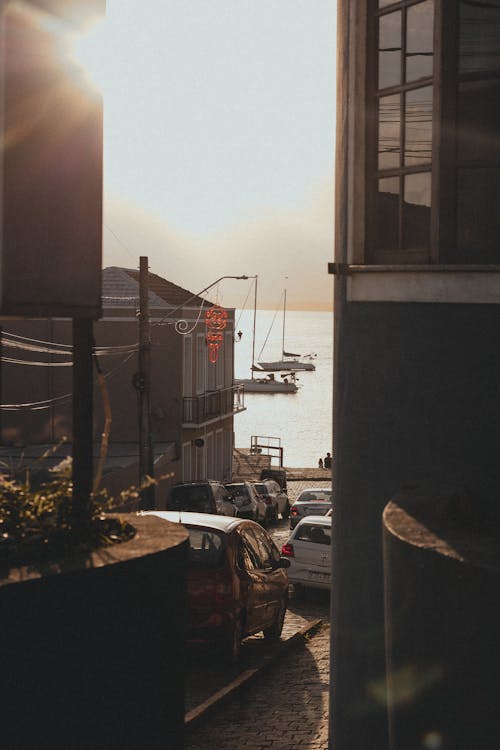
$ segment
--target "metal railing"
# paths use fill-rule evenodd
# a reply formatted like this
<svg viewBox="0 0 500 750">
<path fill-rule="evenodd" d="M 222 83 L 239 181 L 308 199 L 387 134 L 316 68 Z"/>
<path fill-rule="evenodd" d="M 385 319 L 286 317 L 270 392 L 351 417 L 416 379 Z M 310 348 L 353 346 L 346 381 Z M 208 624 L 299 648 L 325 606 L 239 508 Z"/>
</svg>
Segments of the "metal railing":
<svg viewBox="0 0 500 750">
<path fill-rule="evenodd" d="M 197 396 L 183 398 L 183 424 L 189 424 L 200 425 L 211 420 L 243 411 L 245 409 L 244 402 L 244 387 L 241 385 L 235 385 L 230 387 L 206 392 Z"/>
</svg>

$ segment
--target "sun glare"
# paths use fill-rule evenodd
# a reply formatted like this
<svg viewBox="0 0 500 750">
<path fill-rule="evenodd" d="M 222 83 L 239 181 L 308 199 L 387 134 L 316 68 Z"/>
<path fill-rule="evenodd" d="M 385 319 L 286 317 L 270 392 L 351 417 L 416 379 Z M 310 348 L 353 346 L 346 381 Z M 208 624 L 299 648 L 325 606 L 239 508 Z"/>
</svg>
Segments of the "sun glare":
<svg viewBox="0 0 500 750">
<path fill-rule="evenodd" d="M 106 85 L 106 67 L 105 63 L 106 51 L 106 47 L 109 42 L 106 32 L 107 27 L 104 19 L 96 23 L 87 29 L 82 33 L 75 36 L 72 43 L 72 56 L 76 64 L 80 66 L 83 70 L 88 83 L 103 94 L 105 93 Z"/>
</svg>

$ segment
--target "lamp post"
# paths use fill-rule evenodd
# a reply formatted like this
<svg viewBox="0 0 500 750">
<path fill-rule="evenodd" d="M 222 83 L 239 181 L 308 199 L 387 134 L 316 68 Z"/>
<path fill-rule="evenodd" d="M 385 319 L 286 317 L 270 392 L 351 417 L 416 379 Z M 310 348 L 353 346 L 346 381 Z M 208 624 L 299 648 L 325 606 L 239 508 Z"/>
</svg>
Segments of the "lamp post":
<svg viewBox="0 0 500 750">
<path fill-rule="evenodd" d="M 141 491 L 141 509 L 155 509 L 155 496 L 154 485 L 145 482 L 147 477 L 154 478 L 154 453 L 151 420 L 151 344 L 149 320 L 148 295 L 149 291 L 148 278 L 148 257 L 140 256 L 140 275 L 139 354 L 139 368 L 134 377 L 134 386 L 138 389 L 139 403 L 139 464 L 140 484 L 146 483 Z M 223 275 L 197 293 L 188 298 L 181 307 L 184 307 L 191 302 L 225 279 L 247 280 L 257 276 L 239 275 Z M 186 320 L 181 319 L 175 320 L 175 330 L 182 335 L 186 335 L 197 325 L 199 318 L 190 330 Z"/>
</svg>

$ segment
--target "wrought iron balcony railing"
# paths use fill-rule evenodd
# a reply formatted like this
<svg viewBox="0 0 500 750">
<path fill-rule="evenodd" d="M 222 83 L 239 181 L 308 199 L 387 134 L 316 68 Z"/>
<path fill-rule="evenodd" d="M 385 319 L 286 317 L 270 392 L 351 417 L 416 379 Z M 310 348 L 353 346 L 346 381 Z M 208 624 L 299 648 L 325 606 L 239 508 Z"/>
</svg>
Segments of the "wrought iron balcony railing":
<svg viewBox="0 0 500 750">
<path fill-rule="evenodd" d="M 197 426 L 213 420 L 219 418 L 243 411 L 245 409 L 244 402 L 244 389 L 242 385 L 235 385 L 230 387 L 206 392 L 197 396 L 183 398 L 183 422 L 186 426 L 191 424 Z"/>
</svg>

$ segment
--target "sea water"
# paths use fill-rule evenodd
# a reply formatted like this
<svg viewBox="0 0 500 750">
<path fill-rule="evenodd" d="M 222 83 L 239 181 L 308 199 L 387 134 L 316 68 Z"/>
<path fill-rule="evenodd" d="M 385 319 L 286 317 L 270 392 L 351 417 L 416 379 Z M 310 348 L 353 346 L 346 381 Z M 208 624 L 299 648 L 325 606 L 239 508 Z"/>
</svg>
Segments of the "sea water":
<svg viewBox="0 0 500 750">
<path fill-rule="evenodd" d="M 283 462 L 286 467 L 317 467 L 319 457 L 324 457 L 327 451 L 332 452 L 333 336 L 333 316 L 331 312 L 317 312 L 287 311 L 285 331 L 285 351 L 303 355 L 316 355 L 313 360 L 316 370 L 311 372 L 307 371 L 297 373 L 299 389 L 297 393 L 262 394 L 245 393 L 245 411 L 234 416 L 235 444 L 236 448 L 250 448 L 252 436 L 272 437 L 280 439 L 283 450 Z M 281 359 L 282 337 L 282 315 L 273 311 L 258 310 L 256 318 L 255 361 L 263 360 L 268 361 Z M 236 334 L 235 351 L 235 378 L 247 378 L 251 376 L 253 319 L 253 310 L 236 310 L 236 332 L 242 331 L 241 340 Z M 280 380 L 280 373 L 275 373 L 275 379 Z"/>
</svg>

